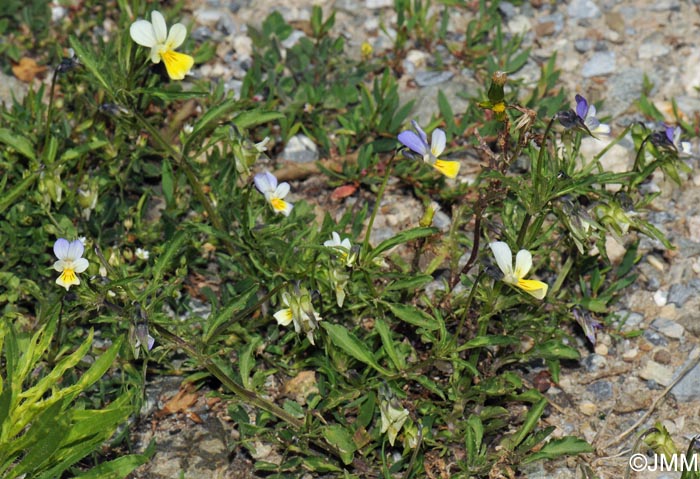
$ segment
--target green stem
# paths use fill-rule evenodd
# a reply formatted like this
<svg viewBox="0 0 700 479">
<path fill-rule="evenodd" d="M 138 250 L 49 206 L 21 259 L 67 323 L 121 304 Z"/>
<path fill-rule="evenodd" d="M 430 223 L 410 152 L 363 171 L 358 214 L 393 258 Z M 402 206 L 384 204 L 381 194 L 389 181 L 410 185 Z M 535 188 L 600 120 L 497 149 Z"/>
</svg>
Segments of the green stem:
<svg viewBox="0 0 700 479">
<path fill-rule="evenodd" d="M 547 139 L 550 133 L 554 123 L 556 116 L 555 116 L 550 119 L 543 136 L 542 143 L 538 156 L 537 163 L 535 166 L 535 174 L 533 178 L 533 183 L 535 195 L 537 195 L 537 197 L 541 197 L 541 193 L 539 185 L 542 179 L 543 172 L 544 158 L 544 153 L 546 149 L 546 145 Z"/>
<path fill-rule="evenodd" d="M 532 217 L 530 213 L 526 213 L 517 238 L 516 243 L 517 248 L 519 249 L 523 247 L 525 236 L 529 226 Z"/>
<path fill-rule="evenodd" d="M 454 335 L 454 339 L 456 342 L 461 335 L 464 326 L 469 315 L 471 305 L 474 298 L 480 281 L 483 275 L 483 271 L 480 271 L 477 275 L 475 279 L 468 297 L 464 306 L 464 313 L 461 318 L 459 324 Z"/>
<path fill-rule="evenodd" d="M 380 208 L 381 201 L 389 179 L 391 171 L 391 167 L 396 156 L 396 152 L 395 150 L 386 166 L 386 171 L 382 183 L 378 192 L 376 202 L 365 233 L 365 237 L 363 243 L 362 254 L 363 260 L 369 252 L 369 246 L 371 233 L 375 219 Z"/>
<path fill-rule="evenodd" d="M 44 141 L 42 149 L 42 156 L 49 142 L 50 133 L 50 129 L 52 121 L 52 117 L 54 98 L 55 86 L 57 79 L 59 70 L 55 68 L 52 78 L 51 85 L 50 89 L 49 102 L 47 110 L 47 117 L 46 121 L 44 137 Z"/>
</svg>

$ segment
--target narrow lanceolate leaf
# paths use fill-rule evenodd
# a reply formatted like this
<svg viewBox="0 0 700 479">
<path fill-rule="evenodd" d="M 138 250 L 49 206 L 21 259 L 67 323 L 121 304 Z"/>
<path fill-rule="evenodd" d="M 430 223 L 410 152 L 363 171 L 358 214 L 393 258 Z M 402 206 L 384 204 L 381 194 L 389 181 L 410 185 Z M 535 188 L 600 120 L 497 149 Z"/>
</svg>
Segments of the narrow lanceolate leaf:
<svg viewBox="0 0 700 479">
<path fill-rule="evenodd" d="M 367 346 L 354 335 L 342 326 L 322 321 L 321 325 L 328 333 L 334 346 L 336 346 L 352 357 L 372 367 L 384 375 L 391 375 L 391 372 L 380 366 Z"/>
<path fill-rule="evenodd" d="M 382 242 L 368 254 L 368 258 L 374 258 L 383 252 L 401 244 L 403 244 L 413 240 L 426 237 L 435 234 L 439 231 L 437 228 L 429 227 L 417 227 L 401 232 L 394 236 Z"/>
<path fill-rule="evenodd" d="M 386 303 L 386 304 L 394 315 L 401 320 L 412 325 L 431 331 L 433 331 L 439 328 L 439 324 L 437 320 L 421 310 L 411 305 L 403 304 Z"/>
<path fill-rule="evenodd" d="M 524 459 L 523 464 L 545 459 L 553 459 L 565 455 L 573 455 L 593 452 L 592 446 L 584 440 L 576 437 L 569 436 L 553 440 L 544 445 L 540 450 Z"/>
<path fill-rule="evenodd" d="M 34 148 L 34 146 L 30 140 L 16 133 L 4 128 L 0 128 L 0 142 L 12 148 L 24 156 L 32 160 L 36 159 Z"/>
</svg>

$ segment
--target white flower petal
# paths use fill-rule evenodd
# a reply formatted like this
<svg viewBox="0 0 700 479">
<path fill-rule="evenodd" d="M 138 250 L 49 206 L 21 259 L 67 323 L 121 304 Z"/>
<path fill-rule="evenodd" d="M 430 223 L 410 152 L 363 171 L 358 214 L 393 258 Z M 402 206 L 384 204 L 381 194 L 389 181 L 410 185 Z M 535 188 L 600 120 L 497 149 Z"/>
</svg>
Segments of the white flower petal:
<svg viewBox="0 0 700 479">
<path fill-rule="evenodd" d="M 268 193 L 274 192 L 277 186 L 277 181 L 276 177 L 269 172 L 265 170 L 264 172 L 256 174 L 254 178 L 254 182 L 257 189 L 263 194 Z"/>
<path fill-rule="evenodd" d="M 180 23 L 175 23 L 170 29 L 166 42 L 166 46 L 170 49 L 175 49 L 179 47 L 185 40 L 187 34 L 187 30 L 185 26 Z"/>
<path fill-rule="evenodd" d="M 156 41 L 161 44 L 165 42 L 167 38 L 167 26 L 164 17 L 159 11 L 155 10 L 151 14 L 151 21 Z"/>
<path fill-rule="evenodd" d="M 506 277 L 510 277 L 513 273 L 512 260 L 512 253 L 510 247 L 504 242 L 499 241 L 488 244 L 494 255 L 497 265 Z"/>
<path fill-rule="evenodd" d="M 81 273 L 85 271 L 88 268 L 89 264 L 88 260 L 84 258 L 80 258 L 73 262 L 73 264 L 75 273 Z"/>
<path fill-rule="evenodd" d="M 61 272 L 65 269 L 66 265 L 66 262 L 60 259 L 54 263 L 53 267 L 56 271 Z"/>
<path fill-rule="evenodd" d="M 532 266 L 532 254 L 528 251 L 523 249 L 518 252 L 516 256 L 515 269 L 515 274 L 516 278 L 520 279 L 527 275 Z"/>
<path fill-rule="evenodd" d="M 437 128 L 433 130 L 431 138 L 431 152 L 435 157 L 439 157 L 445 149 L 446 143 L 446 136 L 443 130 Z"/>
<path fill-rule="evenodd" d="M 84 250 L 84 246 L 79 240 L 75 240 L 70 243 L 67 253 L 67 257 L 64 259 L 74 260 L 74 261 L 82 257 Z"/>
<path fill-rule="evenodd" d="M 130 36 L 134 42 L 142 46 L 151 48 L 157 44 L 157 42 L 152 23 L 145 20 L 138 20 L 130 25 Z"/>
<path fill-rule="evenodd" d="M 282 199 L 287 196 L 290 190 L 290 186 L 287 182 L 283 182 L 278 185 L 275 190 L 274 195 L 276 197 L 280 199 Z"/>
<path fill-rule="evenodd" d="M 274 317 L 278 323 L 283 326 L 287 326 L 291 323 L 293 319 L 292 310 L 288 308 L 286 308 L 274 313 Z"/>
</svg>

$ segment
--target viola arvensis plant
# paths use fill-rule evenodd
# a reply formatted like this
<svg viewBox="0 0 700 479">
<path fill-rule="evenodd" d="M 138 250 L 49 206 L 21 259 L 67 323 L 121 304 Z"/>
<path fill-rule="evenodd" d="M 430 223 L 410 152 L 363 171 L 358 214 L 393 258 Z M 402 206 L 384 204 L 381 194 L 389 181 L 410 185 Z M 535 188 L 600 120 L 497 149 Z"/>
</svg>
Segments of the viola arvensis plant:
<svg viewBox="0 0 700 479">
<path fill-rule="evenodd" d="M 585 97 L 579 94 L 575 95 L 576 105 L 576 113 L 591 133 L 595 133 L 610 134 L 611 130 L 609 125 L 601 123 L 596 116 L 596 109 L 594 105 L 588 103 Z"/>
<path fill-rule="evenodd" d="M 53 265 L 55 270 L 61 273 L 55 282 L 59 285 L 63 287 L 68 291 L 71 286 L 80 284 L 77 274 L 84 272 L 88 268 L 89 263 L 86 259 L 82 257 L 84 250 L 83 243 L 79 240 L 75 240 L 71 242 L 63 238 L 59 238 L 55 243 L 53 248 L 55 256 L 59 259 Z"/>
<path fill-rule="evenodd" d="M 440 160 L 439 156 L 444 152 L 446 144 L 446 136 L 444 131 L 438 128 L 433 131 L 431 137 L 431 144 L 427 143 L 427 134 L 420 127 L 416 121 L 411 121 L 412 125 L 415 131 L 407 130 L 401 132 L 398 136 L 399 142 L 412 151 L 410 152 L 403 151 L 405 155 L 411 158 L 419 157 L 423 161 L 430 165 L 448 178 L 456 178 L 460 168 L 460 163 L 456 161 Z"/>
<path fill-rule="evenodd" d="M 278 183 L 277 177 L 267 171 L 255 175 L 254 179 L 254 183 L 259 192 L 263 194 L 266 200 L 271 206 L 274 212 L 283 214 L 288 217 L 293 208 L 293 204 L 284 200 L 291 188 L 287 182 Z"/>
<path fill-rule="evenodd" d="M 130 34 L 133 41 L 140 45 L 151 49 L 150 58 L 153 63 L 164 62 L 169 77 L 174 80 L 182 80 L 194 64 L 194 59 L 189 55 L 174 51 L 184 42 L 187 33 L 186 28 L 182 23 L 175 23 L 168 31 L 164 16 L 159 12 L 154 10 L 151 14 L 151 21 L 143 20 L 138 20 L 131 25 Z"/>
<path fill-rule="evenodd" d="M 530 252 L 524 249 L 518 251 L 515 261 L 515 268 L 513 268 L 513 261 L 511 249 L 505 242 L 497 241 L 489 244 L 499 268 L 503 274 L 502 280 L 507 283 L 515 286 L 538 299 L 543 299 L 547 292 L 549 286 L 545 283 L 537 280 L 523 279 L 528 273 L 532 266 L 532 256 Z"/>
</svg>

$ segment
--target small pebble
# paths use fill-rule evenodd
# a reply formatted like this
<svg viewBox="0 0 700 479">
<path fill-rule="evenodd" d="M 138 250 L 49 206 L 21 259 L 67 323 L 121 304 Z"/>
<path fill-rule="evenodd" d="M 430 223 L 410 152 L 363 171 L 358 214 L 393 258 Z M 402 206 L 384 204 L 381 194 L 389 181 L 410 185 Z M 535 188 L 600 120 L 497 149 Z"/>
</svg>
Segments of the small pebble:
<svg viewBox="0 0 700 479">
<path fill-rule="evenodd" d="M 604 356 L 608 355 L 609 349 L 607 348 L 609 347 L 604 344 L 597 344 L 595 348 L 595 353 Z"/>
<path fill-rule="evenodd" d="M 595 403 L 588 401 L 584 401 L 579 404 L 579 411 L 585 415 L 590 416 L 594 415 L 597 411 L 597 407 Z"/>
<path fill-rule="evenodd" d="M 671 354 L 666 348 L 661 348 L 655 351 L 653 356 L 653 360 L 659 363 L 664 365 L 668 365 L 672 363 L 672 358 Z"/>
<path fill-rule="evenodd" d="M 668 293 L 662 290 L 658 290 L 654 293 L 653 297 L 655 304 L 660 307 L 665 306 L 667 303 L 668 297 Z"/>
<path fill-rule="evenodd" d="M 626 351 L 622 354 L 622 357 L 623 361 L 628 362 L 633 362 L 637 357 L 639 353 L 639 351 L 637 348 L 633 348 Z"/>
</svg>

